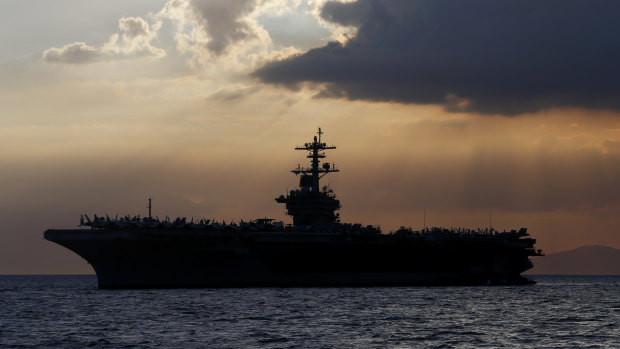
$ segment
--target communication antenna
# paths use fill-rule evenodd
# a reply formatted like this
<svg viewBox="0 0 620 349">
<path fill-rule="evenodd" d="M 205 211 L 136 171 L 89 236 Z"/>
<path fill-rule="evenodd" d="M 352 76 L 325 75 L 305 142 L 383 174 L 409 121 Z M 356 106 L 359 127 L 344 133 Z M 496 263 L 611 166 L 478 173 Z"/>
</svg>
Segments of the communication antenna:
<svg viewBox="0 0 620 349">
<path fill-rule="evenodd" d="M 149 197 L 148 202 L 148 218 L 151 219 L 152 217 L 152 201 L 151 197 Z"/>
<path fill-rule="evenodd" d="M 491 212 L 490 210 L 489 213 L 489 232 L 493 231 L 492 230 L 492 222 L 491 217 L 492 219 Z"/>
<path fill-rule="evenodd" d="M 424 230 L 426 230 L 426 211 L 424 207 L 423 213 L 424 212 L 423 214 L 424 218 Z"/>
</svg>

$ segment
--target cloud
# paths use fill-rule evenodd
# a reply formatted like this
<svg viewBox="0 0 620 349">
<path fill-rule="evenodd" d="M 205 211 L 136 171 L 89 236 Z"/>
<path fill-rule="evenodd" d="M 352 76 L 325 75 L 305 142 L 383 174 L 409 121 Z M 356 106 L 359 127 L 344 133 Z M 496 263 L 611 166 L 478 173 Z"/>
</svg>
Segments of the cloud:
<svg viewBox="0 0 620 349">
<path fill-rule="evenodd" d="M 264 82 L 293 88 L 308 82 L 321 87 L 318 97 L 391 102 L 442 105 L 447 111 L 513 115 L 560 107 L 607 108 L 620 110 L 620 67 L 617 63 L 620 59 L 620 23 L 616 15 L 620 10 L 620 2 L 612 0 L 591 1 L 583 0 L 469 0 L 359 0 L 345 3 L 332 1 L 325 3 L 320 12 L 322 19 L 343 26 L 358 26 L 357 34 L 344 43 L 335 42 L 286 59 L 272 62 L 255 71 L 254 75 Z"/>
<path fill-rule="evenodd" d="M 137 38 L 143 37 L 147 37 L 151 36 L 150 30 L 147 22 L 141 18 L 129 17 L 119 19 L 119 27 L 125 36 L 126 40 L 133 40 Z"/>
<path fill-rule="evenodd" d="M 199 69 L 203 74 L 211 76 L 222 76 L 228 73 L 247 78 L 247 73 L 269 61 L 288 56 L 299 51 L 292 43 L 274 43 L 270 35 L 261 22 L 272 16 L 313 18 L 314 22 L 307 21 L 300 26 L 305 29 L 313 22 L 315 31 L 321 28 L 313 14 L 304 12 L 310 5 L 302 6 L 298 0 L 240 0 L 232 1 L 210 0 L 168 0 L 162 8 L 148 15 L 148 21 L 139 17 L 122 17 L 118 23 L 119 31 L 110 37 L 107 43 L 98 46 L 82 42 L 75 42 L 59 47 L 53 47 L 43 52 L 43 62 L 50 63 L 80 64 L 146 57 L 164 57 L 169 52 L 172 56 L 168 61 L 183 62 L 187 67 Z M 155 38 L 166 50 L 155 47 L 151 44 Z M 167 48 L 172 45 L 176 45 L 174 52 Z M 305 45 L 308 39 L 304 38 L 301 44 Z"/>
<path fill-rule="evenodd" d="M 247 0 L 231 1 L 209 0 L 169 0 L 165 5 L 154 17 L 162 22 L 172 24 L 175 29 L 174 38 L 177 51 L 186 58 L 185 63 L 190 67 L 200 71 L 203 75 L 212 77 L 231 76 L 235 79 L 248 79 L 248 73 L 267 62 L 299 52 L 297 48 L 273 41 L 263 22 L 267 14 L 272 15 L 292 16 L 298 0 Z"/>
<path fill-rule="evenodd" d="M 260 27 L 252 20 L 251 15 L 256 12 L 261 1 L 255 0 L 222 1 L 218 0 L 170 0 L 158 14 L 158 18 L 165 18 L 176 22 L 177 30 L 176 40 L 178 49 L 182 52 L 193 52 L 197 57 L 206 55 L 219 56 L 226 54 L 234 45 L 260 36 Z"/>
<path fill-rule="evenodd" d="M 116 34 L 112 35 L 107 43 L 100 47 L 95 47 L 82 42 L 77 42 L 71 43 L 59 48 L 54 47 L 44 51 L 42 57 L 44 62 L 49 63 L 80 64 L 135 58 L 146 57 L 158 58 L 167 55 L 163 49 L 154 47 L 150 44 L 151 40 L 156 37 L 156 30 L 152 30 L 147 22 L 143 19 L 139 17 L 124 17 L 119 20 L 119 25 L 120 35 Z M 159 23 L 154 26 L 159 28 Z"/>
<path fill-rule="evenodd" d="M 255 9 L 258 1 L 254 0 L 220 1 L 208 1 L 192 0 L 190 3 L 190 8 L 195 18 L 209 37 L 209 41 L 206 45 L 209 51 L 216 55 L 222 54 L 231 45 L 239 41 L 253 37 L 255 35 L 251 27 L 245 18 Z"/>
<path fill-rule="evenodd" d="M 237 101 L 257 92 L 259 90 L 257 86 L 249 86 L 251 87 L 243 86 L 231 86 L 233 87 L 219 89 L 207 97 L 207 100 L 212 101 L 221 101 L 228 102 Z"/>
<path fill-rule="evenodd" d="M 79 64 L 90 63 L 98 60 L 100 56 L 100 50 L 83 42 L 73 42 L 75 43 L 68 44 L 60 48 L 53 47 L 43 52 L 43 61 L 49 63 L 60 63 Z"/>
</svg>

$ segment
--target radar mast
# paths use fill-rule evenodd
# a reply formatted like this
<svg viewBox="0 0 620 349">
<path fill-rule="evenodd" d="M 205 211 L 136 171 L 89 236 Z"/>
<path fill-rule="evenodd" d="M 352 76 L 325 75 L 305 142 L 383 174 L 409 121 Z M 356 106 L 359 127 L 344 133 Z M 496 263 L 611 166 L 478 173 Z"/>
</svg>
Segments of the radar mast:
<svg viewBox="0 0 620 349">
<path fill-rule="evenodd" d="M 322 226 L 332 224 L 338 222 L 340 216 L 334 212 L 340 208 L 339 200 L 335 200 L 335 194 L 326 187 L 320 188 L 320 179 L 329 173 L 339 172 L 334 165 L 327 162 L 320 166 L 321 159 L 325 158 L 325 150 L 337 149 L 332 145 L 328 146 L 321 138 L 324 132 L 318 127 L 318 139 L 315 135 L 313 141 L 294 148 L 296 150 L 303 150 L 308 151 L 307 158 L 311 159 L 311 167 L 303 167 L 300 165 L 290 172 L 300 175 L 299 189 L 290 191 L 287 196 L 282 195 L 275 200 L 279 203 L 285 203 L 289 215 L 293 216 L 293 226 Z"/>
<path fill-rule="evenodd" d="M 320 190 L 319 182 L 326 174 L 340 171 L 334 166 L 327 162 L 321 167 L 319 167 L 320 159 L 327 157 L 323 151 L 337 148 L 333 145 L 329 146 L 325 143 L 321 143 L 321 135 L 325 132 L 322 132 L 321 128 L 318 128 L 318 139 L 315 135 L 313 142 L 303 144 L 305 145 L 295 147 L 295 150 L 304 150 L 309 152 L 307 158 L 311 159 L 311 167 L 309 168 L 301 167 L 300 165 L 295 169 L 290 172 L 302 175 L 300 181 L 300 187 L 310 187 L 312 192 L 319 192 Z"/>
</svg>

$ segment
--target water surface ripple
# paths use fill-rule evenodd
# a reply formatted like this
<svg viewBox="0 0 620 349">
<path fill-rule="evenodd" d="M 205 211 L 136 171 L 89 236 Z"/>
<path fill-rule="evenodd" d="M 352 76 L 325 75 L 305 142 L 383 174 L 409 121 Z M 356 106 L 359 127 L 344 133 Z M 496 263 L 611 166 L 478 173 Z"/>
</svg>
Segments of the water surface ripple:
<svg viewBox="0 0 620 349">
<path fill-rule="evenodd" d="M 0 276 L 0 348 L 81 348 L 86 347 L 109 348 L 131 348 L 154 347 L 189 348 L 211 347 L 220 348 L 260 347 L 269 348 L 332 348 L 403 347 L 458 348 L 501 347 L 597 348 L 620 347 L 620 276 L 536 276 L 538 284 L 529 286 L 346 288 L 266 288 L 143 290 L 97 290 L 95 276 Z"/>
</svg>

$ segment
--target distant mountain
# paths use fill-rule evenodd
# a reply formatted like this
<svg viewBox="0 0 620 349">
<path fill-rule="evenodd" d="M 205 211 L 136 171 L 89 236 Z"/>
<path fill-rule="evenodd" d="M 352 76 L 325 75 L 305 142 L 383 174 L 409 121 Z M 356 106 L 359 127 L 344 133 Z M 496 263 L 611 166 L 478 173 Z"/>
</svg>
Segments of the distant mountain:
<svg viewBox="0 0 620 349">
<path fill-rule="evenodd" d="M 602 275 L 620 275 L 620 250 L 611 247 L 603 246 L 584 246 L 573 250 L 550 254 L 546 256 L 533 258 L 534 267 L 526 272 L 526 274 L 562 274 L 593 275 L 597 274 Z"/>
</svg>

